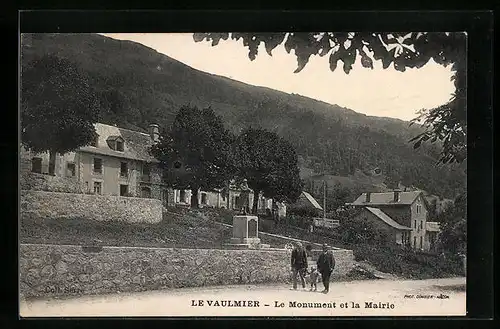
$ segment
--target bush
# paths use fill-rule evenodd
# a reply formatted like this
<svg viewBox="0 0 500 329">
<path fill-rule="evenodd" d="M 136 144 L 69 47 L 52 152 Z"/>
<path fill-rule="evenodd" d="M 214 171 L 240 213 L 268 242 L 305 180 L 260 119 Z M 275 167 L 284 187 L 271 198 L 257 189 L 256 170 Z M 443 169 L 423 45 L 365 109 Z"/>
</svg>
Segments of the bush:
<svg viewBox="0 0 500 329">
<path fill-rule="evenodd" d="M 463 272 L 459 257 L 445 257 L 438 255 L 419 252 L 412 250 L 406 250 L 396 246 L 387 246 L 383 247 L 367 244 L 359 244 L 352 246 L 354 256 L 356 261 L 364 261 L 368 262 L 381 272 L 395 274 L 403 277 L 421 279 L 451 276 L 452 275 L 461 275 Z"/>
<path fill-rule="evenodd" d="M 365 243 L 386 246 L 389 242 L 387 234 L 376 229 L 372 223 L 355 217 L 353 218 L 346 218 L 342 224 L 339 228 L 340 238 L 346 243 L 350 243 L 354 244 Z"/>
<path fill-rule="evenodd" d="M 296 208 L 292 207 L 288 210 L 288 214 L 294 216 L 303 217 L 307 217 L 311 218 L 315 217 L 319 217 L 320 212 L 318 209 L 310 207 L 298 207 Z"/>
<path fill-rule="evenodd" d="M 267 232 L 268 233 L 272 233 L 275 223 L 272 219 L 260 218 L 259 219 L 259 231 Z"/>
</svg>

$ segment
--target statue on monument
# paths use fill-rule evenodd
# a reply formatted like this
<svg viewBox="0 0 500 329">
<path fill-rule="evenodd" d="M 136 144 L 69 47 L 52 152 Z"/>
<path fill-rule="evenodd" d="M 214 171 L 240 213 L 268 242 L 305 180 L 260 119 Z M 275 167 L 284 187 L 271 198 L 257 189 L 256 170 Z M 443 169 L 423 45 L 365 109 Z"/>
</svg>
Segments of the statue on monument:
<svg viewBox="0 0 500 329">
<path fill-rule="evenodd" d="M 240 197 L 240 204 L 239 206 L 240 212 L 242 215 L 246 215 L 250 213 L 249 203 L 249 199 L 250 193 L 248 190 L 245 190 L 241 192 Z"/>
</svg>

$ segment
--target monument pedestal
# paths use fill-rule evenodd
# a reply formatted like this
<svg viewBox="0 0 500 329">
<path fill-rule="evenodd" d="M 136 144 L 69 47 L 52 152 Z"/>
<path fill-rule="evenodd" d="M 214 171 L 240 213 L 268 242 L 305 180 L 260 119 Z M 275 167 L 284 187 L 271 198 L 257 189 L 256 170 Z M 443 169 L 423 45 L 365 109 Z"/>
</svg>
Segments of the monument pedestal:
<svg viewBox="0 0 500 329">
<path fill-rule="evenodd" d="M 234 248 L 243 249 L 256 249 L 269 248 L 269 245 L 261 244 L 261 240 L 258 236 L 258 217 L 250 215 L 239 215 L 233 217 L 233 236 L 228 244 L 225 244 L 225 246 Z"/>
</svg>

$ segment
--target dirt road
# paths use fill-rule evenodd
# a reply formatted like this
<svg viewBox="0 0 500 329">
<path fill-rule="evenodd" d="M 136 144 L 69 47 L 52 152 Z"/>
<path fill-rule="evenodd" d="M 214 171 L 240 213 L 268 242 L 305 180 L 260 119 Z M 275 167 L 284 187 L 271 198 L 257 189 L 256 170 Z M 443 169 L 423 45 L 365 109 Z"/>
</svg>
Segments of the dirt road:
<svg viewBox="0 0 500 329">
<path fill-rule="evenodd" d="M 93 296 L 83 296 L 78 298 L 24 301 L 20 305 L 20 316 L 25 317 L 40 317 L 132 316 L 172 316 L 176 317 L 189 316 L 414 316 L 465 315 L 466 309 L 465 278 L 401 281 L 403 280 L 374 280 L 332 283 L 329 294 L 299 289 L 295 291 L 286 286 L 231 286 L 166 290 L 134 293 Z M 319 283 L 318 292 L 322 288 Z"/>
</svg>

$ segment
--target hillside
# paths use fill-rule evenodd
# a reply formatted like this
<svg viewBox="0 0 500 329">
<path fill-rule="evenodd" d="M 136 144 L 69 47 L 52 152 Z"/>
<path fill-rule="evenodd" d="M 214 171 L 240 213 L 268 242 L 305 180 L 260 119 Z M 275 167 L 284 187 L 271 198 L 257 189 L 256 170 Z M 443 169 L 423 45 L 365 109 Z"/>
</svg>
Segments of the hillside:
<svg viewBox="0 0 500 329">
<path fill-rule="evenodd" d="M 153 122 L 165 126 L 171 123 L 178 108 L 186 104 L 212 107 L 224 120 L 227 126 L 236 132 L 249 125 L 261 127 L 275 131 L 292 142 L 302 158 L 302 171 L 306 180 L 313 179 L 318 174 L 325 174 L 352 179 L 363 189 L 367 182 L 360 182 L 354 175 L 356 171 L 369 172 L 375 168 L 380 168 L 384 187 L 400 180 L 405 185 L 416 185 L 436 194 L 453 197 L 462 186 L 465 179 L 464 168 L 436 167 L 437 149 L 433 146 L 427 146 L 415 152 L 407 140 L 421 131 L 417 126 L 408 127 L 408 123 L 397 119 L 370 117 L 345 108 L 293 94 L 289 94 L 266 88 L 253 86 L 223 77 L 201 72 L 145 46 L 129 41 L 121 41 L 94 34 L 36 34 L 22 36 L 22 65 L 28 65 L 35 57 L 50 53 L 73 60 L 90 75 L 95 87 L 104 97 L 100 121 L 110 124 L 116 124 L 125 128 L 142 130 Z"/>
</svg>

